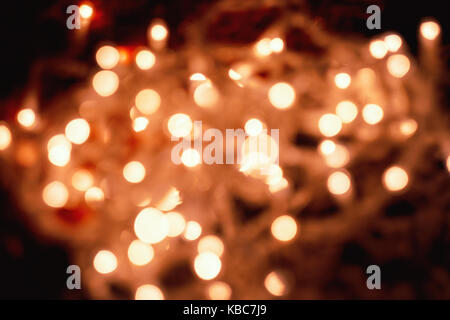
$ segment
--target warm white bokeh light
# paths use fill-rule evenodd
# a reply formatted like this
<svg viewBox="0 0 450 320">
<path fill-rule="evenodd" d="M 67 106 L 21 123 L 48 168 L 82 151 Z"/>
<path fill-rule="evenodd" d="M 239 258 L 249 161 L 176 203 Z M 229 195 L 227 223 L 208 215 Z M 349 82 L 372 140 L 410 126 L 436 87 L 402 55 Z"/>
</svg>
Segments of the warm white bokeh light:
<svg viewBox="0 0 450 320">
<path fill-rule="evenodd" d="M 201 162 L 201 157 L 199 153 L 196 149 L 189 148 L 189 149 L 183 151 L 182 155 L 181 156 L 181 162 L 187 167 L 194 167 L 200 164 Z"/>
<path fill-rule="evenodd" d="M 410 68 L 410 60 L 404 55 L 400 54 L 396 54 L 391 56 L 387 59 L 387 68 L 390 74 L 395 77 L 397 78 L 401 78 L 407 74 Z"/>
<path fill-rule="evenodd" d="M 115 47 L 108 45 L 104 46 L 103 46 L 97 50 L 96 55 L 96 60 L 99 66 L 104 69 L 111 69 L 115 67 L 118 63 L 120 59 L 120 55 L 118 50 Z"/>
<path fill-rule="evenodd" d="M 203 236 L 199 241 L 197 247 L 198 253 L 209 252 L 211 252 L 215 254 L 220 257 L 223 254 L 224 250 L 224 245 L 221 239 L 218 237 L 214 235 Z"/>
<path fill-rule="evenodd" d="M 136 64 L 141 70 L 147 70 L 153 67 L 156 61 L 156 57 L 155 56 L 151 51 L 147 50 L 142 50 L 137 53 L 135 58 Z"/>
<path fill-rule="evenodd" d="M 149 115 L 154 113 L 159 109 L 161 102 L 161 98 L 159 94 L 155 90 L 149 89 L 144 89 L 140 91 L 139 91 L 135 98 L 135 104 L 137 109 L 144 114 Z"/>
<path fill-rule="evenodd" d="M 35 112 L 31 109 L 30 108 L 27 108 L 20 110 L 17 115 L 17 120 L 21 126 L 28 128 L 32 127 L 34 125 L 36 118 Z"/>
<path fill-rule="evenodd" d="M 195 88 L 193 96 L 194 100 L 197 105 L 201 107 L 208 108 L 213 107 L 218 102 L 219 98 L 219 93 L 217 89 L 208 81 L 205 82 L 200 84 Z"/>
<path fill-rule="evenodd" d="M 166 27 L 160 24 L 156 24 L 152 26 L 150 32 L 152 39 L 158 41 L 164 40 L 167 36 L 168 35 L 168 31 Z"/>
<path fill-rule="evenodd" d="M 319 130 L 323 135 L 327 137 L 331 137 L 336 135 L 341 131 L 342 127 L 342 119 L 334 114 L 324 114 L 319 120 L 318 124 Z"/>
<path fill-rule="evenodd" d="M 383 182 L 385 187 L 390 191 L 398 191 L 403 189 L 407 186 L 408 182 L 408 175 L 406 171 L 402 168 L 398 166 L 392 166 L 385 171 L 383 175 Z"/>
<path fill-rule="evenodd" d="M 146 170 L 142 163 L 141 163 L 137 161 L 131 161 L 124 166 L 123 171 L 123 175 L 126 180 L 131 183 L 138 183 L 142 181 L 145 177 L 146 173 Z"/>
<path fill-rule="evenodd" d="M 327 182 L 328 189 L 332 194 L 339 195 L 345 194 L 350 188 L 351 186 L 351 181 L 349 176 L 345 173 L 340 171 L 336 171 L 331 174 L 328 179 Z"/>
<path fill-rule="evenodd" d="M 336 144 L 332 152 L 325 154 L 325 161 L 328 166 L 334 168 L 338 168 L 342 167 L 346 165 L 350 159 L 350 155 L 349 152 L 345 146 L 338 144 Z"/>
<path fill-rule="evenodd" d="M 154 208 L 145 208 L 138 214 L 135 220 L 134 225 L 134 230 L 137 237 L 143 242 L 152 244 L 160 242 L 166 238 L 168 234 L 169 230 L 169 221 L 166 215 L 160 211 Z"/>
<path fill-rule="evenodd" d="M 51 163 L 56 166 L 63 166 L 67 165 L 70 160 L 71 156 L 71 152 L 72 146 L 71 142 L 66 138 L 64 134 L 60 134 L 54 136 L 49 140 L 47 145 L 48 153 L 48 158 Z"/>
<path fill-rule="evenodd" d="M 193 124 L 191 118 L 187 115 L 182 113 L 178 113 L 171 116 L 168 121 L 168 129 L 172 136 L 177 137 L 184 137 L 190 134 L 192 130 L 193 126 Z"/>
<path fill-rule="evenodd" d="M 0 124 L 0 150 L 4 150 L 9 147 L 10 143 L 11 145 L 12 137 L 11 132 L 7 126 L 3 124 Z"/>
<path fill-rule="evenodd" d="M 279 109 L 286 109 L 292 106 L 295 100 L 296 96 L 294 88 L 289 84 L 285 82 L 280 82 L 275 84 L 269 89 L 268 96 L 270 103 L 275 107 Z"/>
<path fill-rule="evenodd" d="M 373 125 L 379 122 L 383 119 L 384 114 L 383 110 L 379 105 L 373 104 L 368 104 L 364 106 L 362 113 L 363 118 L 365 122 L 371 125 Z"/>
<path fill-rule="evenodd" d="M 68 191 L 66 187 L 62 182 L 58 181 L 54 181 L 45 186 L 43 190 L 42 196 L 44 201 L 47 205 L 51 207 L 58 208 L 63 207 L 67 203 L 69 196 Z"/>
<path fill-rule="evenodd" d="M 265 279 L 264 284 L 264 285 L 268 292 L 275 296 L 281 296 L 285 294 L 287 290 L 287 284 L 286 286 L 285 279 L 277 272 L 273 271 L 268 274 Z"/>
<path fill-rule="evenodd" d="M 272 52 L 271 43 L 271 39 L 267 38 L 263 38 L 256 43 L 254 49 L 256 55 L 260 57 L 262 57 L 270 55 Z"/>
<path fill-rule="evenodd" d="M 353 102 L 349 101 L 342 101 L 337 104 L 336 109 L 336 114 L 341 118 L 342 122 L 347 123 L 349 123 L 353 121 L 356 117 L 358 113 L 358 111 L 357 107 Z"/>
<path fill-rule="evenodd" d="M 226 283 L 222 281 L 214 281 L 208 288 L 207 294 L 208 294 L 209 299 L 214 300 L 229 300 L 231 296 L 232 292 L 232 290 L 230 286 Z"/>
<path fill-rule="evenodd" d="M 72 185 L 76 190 L 81 191 L 85 191 L 89 189 L 93 184 L 94 180 L 92 175 L 89 171 L 84 169 L 80 169 L 73 174 L 72 177 L 71 182 L 72 180 Z"/>
<path fill-rule="evenodd" d="M 406 119 L 401 122 L 399 128 L 401 133 L 406 136 L 409 136 L 415 133 L 418 127 L 418 126 L 417 122 L 413 119 Z"/>
<path fill-rule="evenodd" d="M 85 19 L 86 19 L 90 18 L 93 14 L 93 9 L 90 5 L 86 4 L 82 4 L 79 8 L 79 12 L 81 17 Z"/>
<path fill-rule="evenodd" d="M 220 272 L 222 265 L 220 258 L 215 254 L 211 252 L 205 252 L 198 254 L 194 261 L 194 268 L 196 273 L 198 277 L 204 280 L 210 280 L 215 278 Z"/>
<path fill-rule="evenodd" d="M 338 88 L 343 89 L 348 88 L 351 83 L 351 78 L 349 74 L 345 73 L 339 73 L 334 77 L 335 84 Z"/>
<path fill-rule="evenodd" d="M 116 256 L 110 251 L 106 250 L 100 250 L 96 255 L 94 258 L 93 264 L 96 271 L 102 274 L 107 274 L 112 272 L 117 269 L 117 264 L 118 264 Z"/>
<path fill-rule="evenodd" d="M 297 233 L 297 224 L 294 218 L 287 215 L 283 215 L 278 217 L 272 222 L 271 229 L 272 234 L 274 238 L 280 241 L 288 241 L 293 239 Z"/>
<path fill-rule="evenodd" d="M 86 203 L 91 204 L 99 203 L 103 201 L 104 199 L 104 193 L 102 189 L 98 187 L 91 187 L 87 189 L 84 196 L 85 196 L 85 199 Z"/>
<path fill-rule="evenodd" d="M 319 148 L 320 152 L 324 155 L 327 155 L 332 153 L 335 151 L 336 145 L 333 141 L 329 140 L 325 140 L 320 143 Z"/>
<path fill-rule="evenodd" d="M 420 31 L 422 36 L 427 39 L 430 40 L 434 40 L 439 35 L 440 31 L 440 25 L 433 21 L 426 21 L 428 22 L 423 22 L 420 26 Z"/>
<path fill-rule="evenodd" d="M 373 57 L 377 59 L 381 59 L 384 58 L 388 51 L 385 41 L 379 40 L 375 40 L 370 43 L 369 48 L 370 52 Z"/>
<path fill-rule="evenodd" d="M 104 97 L 109 96 L 115 93 L 118 88 L 119 84 L 119 78 L 115 72 L 108 70 L 103 70 L 96 73 L 93 78 L 92 83 L 94 89 L 99 95 Z"/>
<path fill-rule="evenodd" d="M 402 45 L 402 39 L 399 35 L 395 34 L 390 34 L 385 37 L 384 40 L 386 47 L 390 52 L 395 52 L 399 50 Z"/>
<path fill-rule="evenodd" d="M 197 239 L 201 235 L 202 229 L 201 225 L 198 222 L 194 221 L 188 221 L 186 225 L 183 237 L 187 240 L 192 241 Z"/>
<path fill-rule="evenodd" d="M 263 130 L 263 123 L 259 120 L 255 118 L 251 118 L 253 119 L 249 119 L 245 124 L 244 128 L 246 133 L 251 136 L 258 136 Z"/>
<path fill-rule="evenodd" d="M 73 143 L 76 144 L 81 144 L 85 142 L 88 138 L 90 133 L 90 127 L 87 121 L 83 119 L 79 118 L 80 119 L 75 119 L 71 121 L 66 125 L 65 130 L 65 134 L 68 140 Z"/>
<path fill-rule="evenodd" d="M 168 237 L 176 237 L 180 235 L 184 232 L 186 226 L 186 222 L 182 214 L 181 214 L 177 212 L 170 212 L 166 214 L 169 222 L 169 228 Z"/>
<path fill-rule="evenodd" d="M 135 300 L 164 300 L 164 296 L 161 290 L 156 286 L 148 284 L 141 286 L 137 288 L 135 296 Z"/>
<path fill-rule="evenodd" d="M 276 37 L 278 38 L 274 38 L 270 41 L 270 45 L 271 51 L 278 53 L 283 51 L 284 47 L 284 41 L 280 38 Z"/>
<path fill-rule="evenodd" d="M 139 240 L 135 240 L 133 241 L 132 241 L 128 248 L 128 257 L 130 261 L 130 262 L 137 266 L 142 266 L 148 264 L 153 259 L 154 255 L 154 251 L 151 245 L 143 242 Z"/>
<path fill-rule="evenodd" d="M 195 81 L 205 81 L 207 78 L 201 73 L 195 73 L 190 76 L 190 80 Z"/>
<path fill-rule="evenodd" d="M 140 132 L 146 129 L 149 123 L 149 120 L 145 117 L 135 117 L 137 118 L 133 119 L 132 126 L 134 131 L 136 132 Z"/>
</svg>

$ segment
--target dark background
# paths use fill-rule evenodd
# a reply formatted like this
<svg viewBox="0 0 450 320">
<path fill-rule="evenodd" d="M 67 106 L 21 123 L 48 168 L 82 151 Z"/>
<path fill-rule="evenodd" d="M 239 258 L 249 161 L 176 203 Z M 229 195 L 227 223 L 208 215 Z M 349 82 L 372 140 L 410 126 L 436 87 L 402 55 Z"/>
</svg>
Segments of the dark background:
<svg viewBox="0 0 450 320">
<path fill-rule="evenodd" d="M 47 59 L 70 54 L 77 59 L 94 63 L 92 51 L 100 40 L 110 40 L 119 44 L 130 45 L 145 42 L 145 31 L 150 20 L 155 17 L 163 18 L 168 24 L 171 30 L 170 46 L 174 48 L 183 44 L 182 26 L 184 22 L 198 18 L 214 2 L 205 0 L 184 0 L 122 1 L 116 0 L 92 1 L 96 11 L 87 45 L 83 50 L 73 53 L 71 33 L 66 27 L 66 7 L 71 4 L 80 4 L 75 1 L 19 1 L 1 6 L 0 33 L 1 48 L 0 53 L 0 119 L 10 119 L 19 106 L 33 63 L 41 59 Z M 8 190 L 0 190 L 0 298 L 26 298 L 57 299 L 70 297 L 77 298 L 89 298 L 83 292 L 67 296 L 65 270 L 69 263 L 65 249 L 33 234 L 27 226 L 27 222 L 15 205 Z M 449 54 L 448 12 L 446 6 L 447 1 L 431 0 L 418 2 L 393 0 L 389 1 L 325 1 L 315 0 L 313 1 L 297 1 L 299 8 L 308 12 L 315 18 L 325 24 L 326 28 L 334 32 L 367 37 L 390 30 L 399 32 L 405 39 L 412 52 L 416 54 L 417 44 L 417 29 L 423 17 L 435 17 L 440 23 L 442 28 L 443 56 L 447 67 Z M 45 100 L 50 98 L 53 91 L 61 91 L 82 79 L 75 77 L 69 77 L 61 81 L 46 81 L 47 86 L 41 89 L 39 100 L 45 106 Z M 365 24 L 367 16 L 366 9 L 369 4 L 378 4 L 382 9 L 381 30 L 368 30 Z M 243 29 L 243 33 L 249 33 L 249 38 L 256 38 L 259 30 L 247 30 Z"/>
</svg>

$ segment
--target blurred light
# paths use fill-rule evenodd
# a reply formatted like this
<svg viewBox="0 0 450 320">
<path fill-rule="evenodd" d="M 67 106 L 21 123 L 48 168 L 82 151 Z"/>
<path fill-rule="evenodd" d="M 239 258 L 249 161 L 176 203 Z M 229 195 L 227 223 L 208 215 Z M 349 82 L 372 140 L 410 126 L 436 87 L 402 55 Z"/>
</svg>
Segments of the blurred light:
<svg viewBox="0 0 450 320">
<path fill-rule="evenodd" d="M 27 108 L 20 110 L 17 115 L 17 119 L 19 123 L 20 124 L 24 127 L 28 128 L 32 126 L 35 122 L 36 117 L 35 113 L 32 109 L 28 108 Z"/>
<path fill-rule="evenodd" d="M 430 40 L 434 40 L 439 35 L 440 31 L 440 27 L 436 22 L 432 21 L 426 21 L 428 22 L 423 22 L 420 26 L 420 31 L 422 36 L 427 39 Z"/>
<path fill-rule="evenodd" d="M 110 251 L 106 250 L 100 250 L 96 255 L 94 258 L 93 264 L 96 271 L 102 274 L 107 274 L 113 272 L 117 267 L 117 259 L 115 255 Z"/>
<path fill-rule="evenodd" d="M 82 4 L 79 8 L 79 12 L 82 18 L 87 19 L 91 17 L 93 13 L 93 8 L 90 6 L 86 4 Z"/>
<path fill-rule="evenodd" d="M 226 283 L 221 281 L 214 281 L 208 288 L 208 295 L 209 299 L 214 300 L 229 300 L 231 296 L 232 292 L 232 290 L 230 286 Z"/>
<path fill-rule="evenodd" d="M 153 40 L 159 41 L 164 40 L 167 36 L 168 35 L 168 31 L 166 27 L 160 24 L 157 24 L 151 27 L 151 36 Z"/>
<path fill-rule="evenodd" d="M 270 45 L 271 51 L 278 53 L 283 51 L 284 47 L 284 41 L 280 38 L 276 37 L 278 38 L 274 38 L 270 41 Z"/>
<path fill-rule="evenodd" d="M 190 80 L 195 81 L 205 81 L 207 79 L 203 74 L 199 73 L 195 73 L 190 76 Z"/>
<path fill-rule="evenodd" d="M 162 291 L 157 287 L 153 285 L 147 284 L 141 286 L 137 288 L 135 296 L 135 300 L 164 300 L 164 297 Z"/>
<path fill-rule="evenodd" d="M 134 119 L 133 122 L 132 127 L 133 125 L 133 130 L 136 132 L 140 132 L 146 129 L 149 123 L 148 119 L 144 117 L 138 117 Z"/>
<path fill-rule="evenodd" d="M 448 157 L 447 155 L 446 163 L 447 169 L 450 173 L 450 155 Z"/>
<path fill-rule="evenodd" d="M 288 241 L 293 239 L 297 233 L 297 224 L 294 218 L 287 215 L 283 215 L 278 217 L 272 222 L 271 229 L 272 234 L 277 240 L 282 241 Z"/>
<path fill-rule="evenodd" d="M 266 179 L 266 183 L 269 185 L 277 185 L 282 181 L 283 177 L 283 172 L 280 166 L 279 166 L 275 164 L 271 164 L 268 168 L 268 170 L 265 174 L 267 175 Z"/>
<path fill-rule="evenodd" d="M 133 240 L 129 246 L 128 251 L 128 257 L 129 259 L 134 265 L 141 266 L 148 264 L 153 258 L 154 256 L 154 251 L 151 245 L 145 243 L 139 240 Z"/>
<path fill-rule="evenodd" d="M 139 91 L 135 98 L 135 104 L 137 109 L 144 114 L 149 115 L 155 113 L 159 108 L 161 103 L 161 99 L 159 94 L 155 90 L 149 89 L 146 89 Z"/>
<path fill-rule="evenodd" d="M 350 158 L 349 152 L 348 151 L 346 147 L 338 144 L 336 144 L 334 150 L 325 156 L 325 161 L 328 166 L 335 168 L 337 168 L 345 166 L 348 162 Z"/>
<path fill-rule="evenodd" d="M 341 195 L 345 193 L 349 190 L 351 186 L 351 182 L 349 177 L 346 173 L 339 171 L 337 171 L 332 173 L 329 177 L 327 181 L 327 185 L 329 190 L 332 194 L 339 195 Z"/>
<path fill-rule="evenodd" d="M 365 122 L 371 125 L 373 125 L 381 121 L 384 115 L 383 109 L 379 106 L 375 104 L 368 104 L 363 108 L 362 115 Z"/>
<path fill-rule="evenodd" d="M 385 37 L 384 40 L 386 47 L 390 52 L 395 52 L 399 50 L 402 45 L 402 41 L 401 37 L 395 34 L 390 34 Z"/>
<path fill-rule="evenodd" d="M 215 254 L 211 252 L 203 252 L 198 255 L 195 259 L 194 263 L 194 267 L 195 271 L 199 278 L 206 280 L 210 280 L 215 278 L 220 272 L 222 264 L 220 258 Z"/>
<path fill-rule="evenodd" d="M 73 143 L 76 144 L 81 144 L 85 142 L 88 138 L 90 133 L 90 127 L 87 121 L 83 119 L 79 118 L 80 119 L 75 119 L 71 121 L 66 125 L 65 130 L 65 134 L 68 140 Z"/>
<path fill-rule="evenodd" d="M 187 115 L 182 113 L 178 113 L 173 115 L 169 118 L 168 125 L 168 129 L 172 136 L 177 137 L 184 137 L 190 134 L 192 130 L 193 126 L 193 124 L 191 118 Z"/>
<path fill-rule="evenodd" d="M 97 50 L 96 55 L 96 60 L 99 66 L 104 69 L 111 69 L 115 67 L 118 63 L 120 59 L 120 55 L 118 50 L 115 47 L 107 45 L 108 46 L 103 46 Z"/>
<path fill-rule="evenodd" d="M 342 122 L 346 123 L 350 123 L 351 122 L 356 118 L 358 111 L 357 107 L 356 106 L 353 102 L 349 101 L 342 101 L 336 105 L 336 114 L 341 118 Z"/>
<path fill-rule="evenodd" d="M 173 209 L 177 206 L 182 203 L 179 190 L 175 187 L 171 187 L 168 192 L 164 195 L 157 205 L 156 208 L 159 210 L 165 211 L 169 211 Z"/>
<path fill-rule="evenodd" d="M 251 136 L 257 136 L 261 133 L 263 129 L 263 125 L 261 121 L 257 119 L 253 118 L 251 119 L 250 119 L 246 122 L 244 127 L 247 134 Z"/>
<path fill-rule="evenodd" d="M 155 63 L 156 59 L 155 55 L 150 51 L 148 50 L 142 50 L 137 53 L 135 58 L 136 64 L 139 68 L 143 70 L 147 70 L 153 67 Z"/>
<path fill-rule="evenodd" d="M 186 223 L 184 217 L 180 213 L 176 212 L 170 212 L 166 214 L 169 222 L 169 229 L 168 236 L 171 237 L 176 237 L 182 234 L 185 229 Z"/>
<path fill-rule="evenodd" d="M 388 50 L 385 42 L 381 40 L 375 40 L 370 43 L 369 49 L 372 56 L 377 59 L 382 59 L 386 55 Z"/>
<path fill-rule="evenodd" d="M 255 54 L 258 56 L 262 57 L 270 55 L 272 53 L 271 44 L 271 39 L 267 38 L 263 38 L 257 42 L 254 48 L 255 50 Z"/>
<path fill-rule="evenodd" d="M 85 199 L 86 203 L 95 203 L 102 202 L 104 199 L 104 194 L 102 190 L 98 187 L 90 187 L 85 193 Z"/>
<path fill-rule="evenodd" d="M 181 160 L 183 164 L 187 167 L 194 167 L 200 164 L 201 160 L 201 157 L 198 151 L 194 149 L 190 148 L 191 149 L 184 150 L 181 156 Z"/>
<path fill-rule="evenodd" d="M 145 208 L 138 214 L 135 220 L 134 224 L 134 228 L 136 236 L 143 242 L 152 244 L 160 242 L 166 238 L 168 234 L 169 230 L 169 221 L 166 215 L 154 208 Z"/>
<path fill-rule="evenodd" d="M 335 150 L 336 146 L 334 142 L 330 140 L 325 140 L 321 142 L 319 146 L 319 149 L 322 154 L 325 155 L 331 154 Z"/>
<path fill-rule="evenodd" d="M 199 223 L 195 221 L 191 221 L 187 222 L 184 233 L 184 238 L 191 241 L 195 240 L 201 235 L 202 229 Z"/>
<path fill-rule="evenodd" d="M 409 136 L 415 133 L 417 129 L 418 125 L 416 121 L 413 119 L 407 119 L 403 121 L 402 121 L 400 125 L 400 131 L 403 135 L 408 136 Z"/>
<path fill-rule="evenodd" d="M 92 83 L 94 89 L 99 95 L 104 97 L 109 96 L 115 93 L 118 88 L 119 84 L 119 79 L 116 73 L 112 71 L 108 70 L 103 70 L 96 73 L 93 78 Z"/>
<path fill-rule="evenodd" d="M 242 75 L 237 72 L 234 70 L 230 68 L 228 72 L 229 77 L 233 80 L 240 80 L 242 79 Z"/>
<path fill-rule="evenodd" d="M 327 137 L 331 137 L 336 135 L 341 131 L 342 127 L 342 120 L 337 116 L 333 114 L 325 114 L 320 117 L 318 125 L 319 129 L 319 130 L 323 135 Z"/>
<path fill-rule="evenodd" d="M 93 177 L 91 173 L 87 170 L 83 169 L 80 169 L 73 174 L 72 179 L 72 184 L 75 189 L 79 191 L 85 191 L 90 188 L 93 184 Z"/>
<path fill-rule="evenodd" d="M 277 183 L 273 184 L 269 184 L 269 189 L 271 193 L 275 193 L 284 189 L 288 186 L 288 182 L 285 178 L 281 178 L 281 180 Z"/>
<path fill-rule="evenodd" d="M 141 163 L 137 161 L 131 161 L 124 166 L 123 171 L 123 175 L 126 180 L 131 183 L 138 183 L 142 181 L 145 177 L 146 173 L 146 170 L 142 163 Z"/>
<path fill-rule="evenodd" d="M 397 166 L 392 166 L 385 171 L 383 175 L 383 181 L 386 188 L 390 191 L 398 191 L 403 189 L 407 186 L 408 182 L 408 176 L 407 172 L 403 169 Z"/>
<path fill-rule="evenodd" d="M 387 68 L 390 74 L 395 77 L 398 78 L 402 78 L 409 71 L 410 67 L 410 62 L 408 58 L 404 55 L 400 54 L 397 54 L 390 56 L 387 61 Z"/>
<path fill-rule="evenodd" d="M 222 241 L 219 237 L 213 235 L 209 235 L 201 238 L 198 243 L 197 249 L 199 254 L 205 252 L 211 252 L 215 254 L 220 257 L 223 254 L 224 250 L 224 245 Z"/>
<path fill-rule="evenodd" d="M 51 207 L 58 208 L 63 207 L 67 202 L 69 195 L 68 191 L 66 187 L 63 183 L 58 181 L 53 182 L 48 184 L 43 190 L 42 196 L 44 201 L 47 205 Z"/>
<path fill-rule="evenodd" d="M 219 98 L 219 94 L 216 88 L 209 82 L 204 82 L 199 85 L 195 88 L 193 97 L 195 102 L 198 106 L 208 108 L 213 106 L 218 102 Z"/>
<path fill-rule="evenodd" d="M 10 143 L 11 145 L 12 137 L 11 132 L 7 126 L 3 124 L 1 124 L 0 127 L 0 150 L 4 150 L 9 147 Z"/>
<path fill-rule="evenodd" d="M 59 134 L 54 136 L 49 140 L 47 145 L 48 153 L 48 158 L 51 163 L 57 166 L 63 166 L 67 165 L 70 160 L 72 146 L 69 140 L 63 134 Z"/>
<path fill-rule="evenodd" d="M 281 296 L 285 294 L 286 292 L 286 287 L 287 287 L 284 280 L 278 273 L 279 272 L 270 272 L 266 277 L 264 283 L 265 286 L 268 292 L 275 296 Z"/>
<path fill-rule="evenodd" d="M 275 107 L 279 109 L 285 109 L 290 107 L 293 103 L 296 97 L 295 91 L 291 85 L 284 82 L 280 82 L 275 84 L 269 89 L 268 96 L 270 103 Z"/>
<path fill-rule="evenodd" d="M 349 74 L 345 73 L 339 73 L 334 77 L 335 84 L 338 88 L 343 89 L 347 88 L 350 84 L 351 82 L 351 78 Z"/>
</svg>

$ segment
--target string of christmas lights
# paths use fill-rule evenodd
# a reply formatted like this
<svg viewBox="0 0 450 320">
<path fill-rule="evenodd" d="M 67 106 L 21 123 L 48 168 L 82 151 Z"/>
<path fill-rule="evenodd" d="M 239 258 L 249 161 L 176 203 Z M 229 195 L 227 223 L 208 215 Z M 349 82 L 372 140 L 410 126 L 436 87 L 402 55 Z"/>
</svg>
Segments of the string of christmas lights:
<svg viewBox="0 0 450 320">
<path fill-rule="evenodd" d="M 32 97 L 19 109 L 14 120 L 0 124 L 0 153 L 4 183 L 13 190 L 19 204 L 40 234 L 63 242 L 70 248 L 73 263 L 81 266 L 83 283 L 93 298 L 182 299 L 212 299 L 309 298 L 326 297 L 326 293 L 302 284 L 317 265 L 308 265 L 308 257 L 316 254 L 327 261 L 323 255 L 307 251 L 318 241 L 341 242 L 356 230 L 370 223 L 378 210 L 393 196 L 414 191 L 415 179 L 428 146 L 436 142 L 450 172 L 450 146 L 445 124 L 436 115 L 436 70 L 439 50 L 440 25 L 434 20 L 423 21 L 419 29 L 421 61 L 417 62 L 410 54 L 400 34 L 388 33 L 369 41 L 342 38 L 324 31 L 303 14 L 283 8 L 283 14 L 250 46 L 219 45 L 208 41 L 208 25 L 224 12 L 242 10 L 231 1 L 221 1 L 204 17 L 186 27 L 188 40 L 183 48 L 172 50 L 167 45 L 171 32 L 163 20 L 150 21 L 147 34 L 148 43 L 132 50 L 113 43 L 100 43 L 94 57 L 98 65 L 84 85 L 76 88 L 42 112 Z M 206 165 L 195 147 L 182 152 L 180 166 L 171 161 L 172 137 L 196 139 L 194 121 L 202 120 L 203 128 L 242 128 L 250 136 L 261 136 L 264 129 L 279 128 L 279 164 L 265 162 L 244 151 L 242 165 Z M 293 27 L 303 30 L 326 55 L 316 55 L 290 49 L 285 36 Z M 302 213 L 318 197 L 337 204 L 336 213 L 320 222 L 304 219 Z M 366 175 L 357 174 L 358 164 L 380 162 L 388 157 L 396 149 L 395 159 L 380 172 L 377 166 L 365 168 Z M 84 34 L 96 9 L 85 4 L 81 9 Z M 259 168 L 267 166 L 269 174 L 261 175 Z M 305 169 L 300 177 L 296 176 L 297 168 Z M 248 206 L 243 213 L 238 206 Z"/>
</svg>

